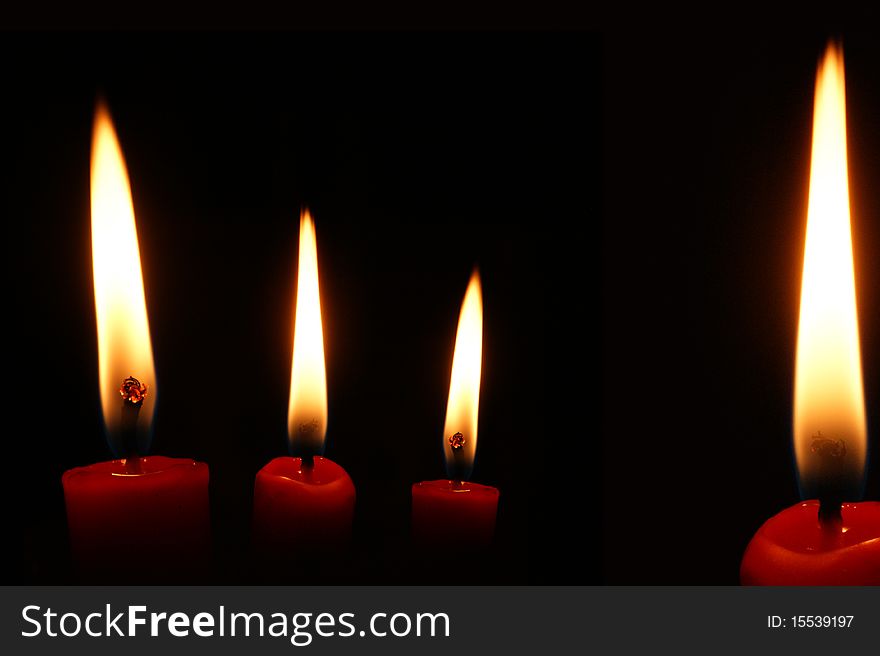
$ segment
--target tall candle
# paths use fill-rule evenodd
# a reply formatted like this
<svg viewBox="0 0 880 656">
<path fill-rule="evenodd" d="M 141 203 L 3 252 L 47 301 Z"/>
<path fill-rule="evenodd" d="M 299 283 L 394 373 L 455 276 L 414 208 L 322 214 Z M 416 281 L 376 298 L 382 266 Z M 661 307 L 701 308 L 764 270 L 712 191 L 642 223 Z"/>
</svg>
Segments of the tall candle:
<svg viewBox="0 0 880 656">
<path fill-rule="evenodd" d="M 482 351 L 482 298 L 479 274 L 475 271 L 470 280 L 462 305 L 457 330 L 443 438 L 443 447 L 447 465 L 447 479 L 420 482 L 412 485 L 412 527 L 414 539 L 423 546 L 442 547 L 449 544 L 456 544 L 461 548 L 482 548 L 489 544 L 494 533 L 499 495 L 499 489 L 470 482 L 476 450 Z"/>
<path fill-rule="evenodd" d="M 102 103 L 96 111 L 92 149 L 91 192 L 92 254 L 97 319 L 100 390 L 104 421 L 110 445 L 118 459 L 66 471 L 62 478 L 73 559 L 85 582 L 177 582 L 198 578 L 209 553 L 208 468 L 206 464 L 179 458 L 143 457 L 149 443 L 157 390 L 130 186 L 123 156 L 107 109 Z"/>
<path fill-rule="evenodd" d="M 747 585 L 880 585 L 880 502 L 851 503 L 862 495 L 867 439 L 852 251 L 846 147 L 846 115 L 844 74 L 842 50 L 830 44 L 817 75 L 807 225 L 796 358 L 793 430 L 795 452 L 803 497 L 813 499 L 796 505 L 771 518 L 758 531 L 747 547 L 741 566 L 741 581 Z"/>
<path fill-rule="evenodd" d="M 256 548 L 266 557 L 289 558 L 292 553 L 342 548 L 350 536 L 355 500 L 355 488 L 349 476 L 341 466 L 322 456 L 327 426 L 327 395 L 315 228 L 308 209 L 301 214 L 288 419 L 288 434 L 291 456 L 275 458 L 257 473 L 254 490 L 253 535 Z"/>
</svg>

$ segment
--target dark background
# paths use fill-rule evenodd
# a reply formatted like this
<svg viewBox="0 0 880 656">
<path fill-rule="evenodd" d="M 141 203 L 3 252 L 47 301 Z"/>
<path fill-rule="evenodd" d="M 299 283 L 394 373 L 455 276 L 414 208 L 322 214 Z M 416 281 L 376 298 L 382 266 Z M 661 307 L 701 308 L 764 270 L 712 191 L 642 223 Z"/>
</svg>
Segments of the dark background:
<svg viewBox="0 0 880 656">
<path fill-rule="evenodd" d="M 309 205 L 317 224 L 330 414 L 326 455 L 346 467 L 358 490 L 354 548 L 343 562 L 294 563 L 277 580 L 346 583 L 588 583 L 600 581 L 598 420 L 587 444 L 567 413 L 598 417 L 598 400 L 556 379 L 568 394 L 554 398 L 547 380 L 548 343 L 566 344 L 566 369 L 576 386 L 599 371 L 578 361 L 589 341 L 577 326 L 597 323 L 598 239 L 584 240 L 579 230 L 596 223 L 600 204 L 600 38 L 574 34 L 141 33 L 4 34 L 0 51 L 5 61 L 2 137 L 4 226 L 11 329 L 4 372 L 6 472 L 16 556 L 5 559 L 7 583 L 71 582 L 61 481 L 64 470 L 109 458 L 100 412 L 89 234 L 89 153 L 95 97 L 101 91 L 111 110 L 130 173 L 159 386 L 153 453 L 208 461 L 214 537 L 213 584 L 256 581 L 248 545 L 253 476 L 272 457 L 285 454 L 295 259 L 300 207 Z M 440 443 L 456 323 L 472 266 L 482 270 L 485 316 L 480 426 L 474 480 L 501 488 L 496 542 L 479 563 L 461 563 L 455 554 L 425 562 L 409 545 L 410 485 L 445 475 Z M 565 332 L 553 332 L 550 323 L 568 324 Z"/>
<path fill-rule="evenodd" d="M 756 32 L 757 19 L 740 31 L 716 29 L 619 31 L 604 38 L 604 134 L 605 174 L 603 268 L 604 581 L 615 584 L 737 584 L 740 558 L 751 536 L 767 518 L 799 500 L 791 443 L 794 356 L 807 203 L 813 94 L 816 68 L 829 36 L 843 36 L 847 82 L 849 168 L 862 356 L 871 450 L 876 454 L 880 380 L 880 201 L 876 184 L 880 171 L 880 46 L 876 35 L 825 25 L 820 29 L 776 28 Z M 880 476 L 875 459 L 867 480 L 866 498 L 880 498 Z"/>
<path fill-rule="evenodd" d="M 744 546 L 765 519 L 799 500 L 790 442 L 794 353 L 806 209 L 813 88 L 817 63 L 829 36 L 843 36 L 847 73 L 850 178 L 862 352 L 871 451 L 876 452 L 880 389 L 880 284 L 873 254 L 880 251 L 880 200 L 871 198 L 880 163 L 880 47 L 873 35 L 847 28 L 689 29 L 685 25 L 602 30 L 598 33 L 89 34 L 7 35 L 0 49 L 12 61 L 3 117 L 6 246 L 15 340 L 4 381 L 11 460 L 6 469 L 21 545 L 7 577 L 12 583 L 68 581 L 61 472 L 107 458 L 99 412 L 88 228 L 88 151 L 95 92 L 105 90 L 131 174 L 160 390 L 154 453 L 194 456 L 211 464 L 215 583 L 254 581 L 247 543 L 253 474 L 271 458 L 284 453 L 293 279 L 298 209 L 308 203 L 317 221 L 331 416 L 326 454 L 346 467 L 358 488 L 355 549 L 344 563 L 320 563 L 322 582 L 389 583 L 736 584 Z M 408 543 L 410 483 L 444 475 L 439 442 L 457 314 L 472 265 L 482 271 L 486 314 L 479 445 L 474 480 L 501 488 L 497 538 L 492 552 L 478 563 L 418 560 Z M 191 386 L 208 377 L 226 395 L 214 405 L 194 401 Z M 866 498 L 880 498 L 876 457 L 868 470 Z"/>
</svg>

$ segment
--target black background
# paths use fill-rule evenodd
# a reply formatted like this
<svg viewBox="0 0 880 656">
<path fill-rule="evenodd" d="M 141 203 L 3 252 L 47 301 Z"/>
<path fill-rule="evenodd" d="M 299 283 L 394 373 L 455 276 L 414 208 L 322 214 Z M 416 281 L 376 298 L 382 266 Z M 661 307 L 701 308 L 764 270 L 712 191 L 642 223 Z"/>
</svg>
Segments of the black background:
<svg viewBox="0 0 880 656">
<path fill-rule="evenodd" d="M 850 179 L 864 377 L 870 434 L 879 422 L 880 286 L 873 254 L 880 251 L 880 201 L 871 197 L 880 168 L 880 47 L 872 34 L 834 27 L 727 31 L 685 25 L 558 33 L 128 34 L 18 36 L 1 46 L 17 66 L 5 100 L 7 249 L 18 343 L 7 380 L 14 483 L 23 541 L 9 579 L 52 583 L 68 578 L 60 472 L 106 457 L 99 412 L 88 236 L 88 153 L 94 93 L 106 91 L 131 174 L 160 389 L 154 452 L 200 458 L 211 463 L 216 582 L 251 582 L 247 540 L 253 474 L 284 448 L 297 211 L 306 202 L 316 215 L 325 320 L 330 414 L 327 455 L 345 466 L 357 484 L 356 549 L 346 563 L 321 563 L 327 582 L 392 583 L 735 584 L 745 544 L 764 520 L 799 499 L 790 443 L 792 386 L 815 70 L 829 36 L 843 36 L 847 74 Z M 472 265 L 482 268 L 486 314 L 480 435 L 474 479 L 502 489 L 496 545 L 479 567 L 416 560 L 408 544 L 409 485 L 444 473 L 439 445 L 455 321 Z M 192 383 L 209 378 L 225 396 L 214 405 L 193 400 Z M 876 461 L 869 469 L 865 498 L 880 498 Z"/>
<path fill-rule="evenodd" d="M 870 446 L 876 452 L 880 399 L 880 278 L 876 255 L 880 250 L 880 200 L 876 193 L 880 164 L 880 46 L 875 35 L 846 30 L 777 28 L 758 31 L 753 27 L 736 32 L 716 29 L 620 32 L 605 38 L 605 237 L 603 246 L 604 478 L 604 578 L 614 584 L 736 584 L 740 559 L 750 537 L 767 518 L 799 500 L 791 446 L 794 354 L 807 203 L 813 93 L 816 68 L 829 36 L 843 36 L 847 80 L 849 164 L 857 291 Z M 880 498 L 880 480 L 875 463 L 867 482 L 866 498 Z"/>
<path fill-rule="evenodd" d="M 575 231 L 599 214 L 600 40 L 544 34 L 101 33 L 7 34 L 0 49 L 9 63 L 3 122 L 4 192 L 8 285 L 15 307 L 5 320 L 16 329 L 6 354 L 8 476 L 20 556 L 8 563 L 10 582 L 47 583 L 70 581 L 60 476 L 68 468 L 108 459 L 100 414 L 89 236 L 89 154 L 95 95 L 102 92 L 112 112 L 132 182 L 159 391 L 152 453 L 192 457 L 210 464 L 215 583 L 255 582 L 248 542 L 253 476 L 269 459 L 285 453 L 296 244 L 300 207 L 308 204 L 317 224 L 330 414 L 326 455 L 346 467 L 358 488 L 354 549 L 343 562 L 293 563 L 277 580 L 348 583 L 582 583 L 600 580 L 598 521 L 583 535 L 572 534 L 586 505 L 596 510 L 599 456 L 577 466 L 580 434 L 553 430 L 562 401 L 550 398 L 544 381 L 549 285 L 571 288 L 569 312 L 585 297 L 569 270 L 569 253 L 597 263 L 597 243 L 575 244 Z M 496 542 L 486 558 L 466 564 L 453 553 L 426 562 L 408 545 L 411 483 L 445 476 L 440 443 L 456 323 L 466 284 L 475 264 L 482 273 L 485 315 L 480 431 L 473 480 L 501 488 Z M 186 573 L 172 573 L 168 582 L 186 581 Z"/>
</svg>

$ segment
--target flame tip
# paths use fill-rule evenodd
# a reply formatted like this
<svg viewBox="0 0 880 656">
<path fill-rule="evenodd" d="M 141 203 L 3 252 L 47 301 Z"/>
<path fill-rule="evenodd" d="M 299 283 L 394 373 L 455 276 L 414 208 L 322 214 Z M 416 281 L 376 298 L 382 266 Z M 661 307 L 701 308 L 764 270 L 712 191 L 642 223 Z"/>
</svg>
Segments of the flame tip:
<svg viewBox="0 0 880 656">
<path fill-rule="evenodd" d="M 115 130 L 109 105 L 105 97 L 100 92 L 96 98 L 95 104 L 94 121 L 93 119 L 95 138 L 97 139 L 99 133 L 99 129 L 103 127 L 109 128 L 115 137 Z"/>
</svg>

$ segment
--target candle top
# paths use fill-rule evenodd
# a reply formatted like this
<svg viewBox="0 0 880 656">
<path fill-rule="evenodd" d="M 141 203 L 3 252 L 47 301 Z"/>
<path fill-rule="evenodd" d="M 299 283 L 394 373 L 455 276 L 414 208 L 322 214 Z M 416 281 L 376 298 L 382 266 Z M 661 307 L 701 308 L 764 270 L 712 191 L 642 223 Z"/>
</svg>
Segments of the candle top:
<svg viewBox="0 0 880 656">
<path fill-rule="evenodd" d="M 880 502 L 842 503 L 842 527 L 838 530 L 831 530 L 820 525 L 818 518 L 819 503 L 814 500 L 803 502 L 776 515 L 766 522 L 759 531 L 763 536 L 782 547 L 790 551 L 805 553 L 820 553 L 843 549 L 875 540 L 880 546 Z"/>
<path fill-rule="evenodd" d="M 469 481 L 455 481 L 447 479 L 441 479 L 430 481 L 424 481 L 413 485 L 413 489 L 418 488 L 430 494 L 462 494 L 475 495 L 485 497 L 499 497 L 499 491 L 497 488 L 476 483 Z"/>
<path fill-rule="evenodd" d="M 68 470 L 63 474 L 63 479 L 67 479 L 85 475 L 96 476 L 130 477 L 135 478 L 166 473 L 173 471 L 207 468 L 207 465 L 189 458 L 174 458 L 162 456 L 149 456 L 138 459 L 138 473 L 133 473 L 124 459 L 117 459 L 93 464 Z"/>
<path fill-rule="evenodd" d="M 348 475 L 343 468 L 332 460 L 319 456 L 313 457 L 313 467 L 303 467 L 302 457 L 276 457 L 260 470 L 258 476 L 268 476 L 280 479 L 285 479 L 295 483 L 320 486 L 335 485 L 342 480 L 349 480 Z"/>
</svg>

